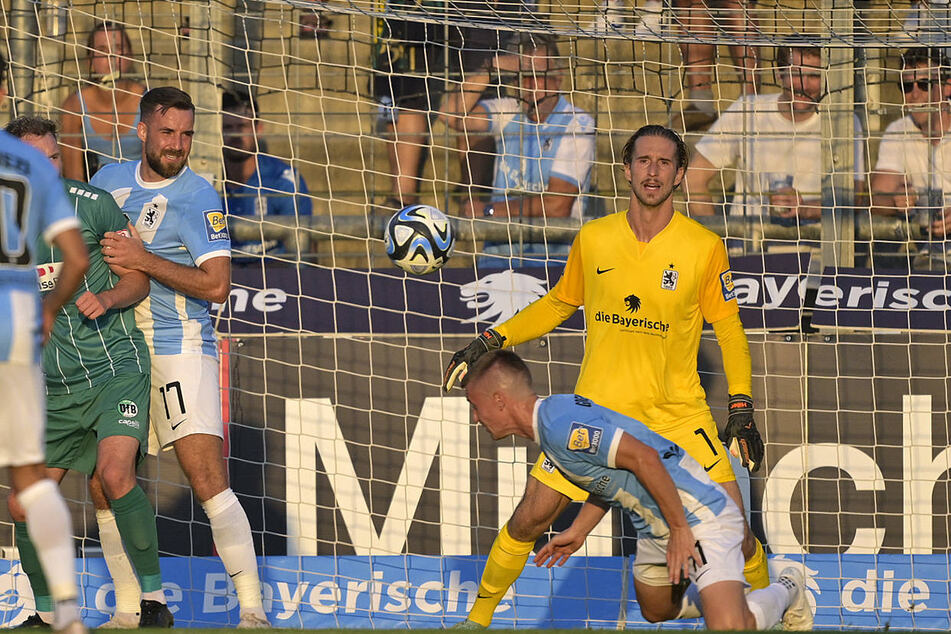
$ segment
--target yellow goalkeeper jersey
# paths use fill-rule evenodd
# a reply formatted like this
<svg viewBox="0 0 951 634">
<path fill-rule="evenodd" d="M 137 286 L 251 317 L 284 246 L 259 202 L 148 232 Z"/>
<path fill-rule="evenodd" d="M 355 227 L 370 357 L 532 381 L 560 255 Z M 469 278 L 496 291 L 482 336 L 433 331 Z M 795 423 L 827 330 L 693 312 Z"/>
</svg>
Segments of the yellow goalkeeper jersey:
<svg viewBox="0 0 951 634">
<path fill-rule="evenodd" d="M 600 404 L 647 423 L 658 433 L 700 415 L 710 416 L 696 366 L 703 320 L 712 323 L 738 312 L 728 258 L 720 237 L 676 211 L 668 225 L 648 243 L 638 242 L 624 211 L 584 224 L 574 242 L 562 277 L 552 290 L 553 298 L 574 306 L 584 305 L 587 331 L 585 353 L 575 392 Z"/>
</svg>

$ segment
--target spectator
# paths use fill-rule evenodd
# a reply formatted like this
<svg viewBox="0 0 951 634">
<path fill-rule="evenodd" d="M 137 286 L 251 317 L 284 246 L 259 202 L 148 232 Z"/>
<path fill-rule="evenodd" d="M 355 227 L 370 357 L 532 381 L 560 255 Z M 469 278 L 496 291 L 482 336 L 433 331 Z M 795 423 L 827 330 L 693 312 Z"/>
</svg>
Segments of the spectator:
<svg viewBox="0 0 951 634">
<path fill-rule="evenodd" d="M 688 169 L 686 178 L 689 210 L 693 216 L 713 215 L 715 211 L 708 185 L 714 176 L 727 168 L 735 169 L 735 188 L 732 200 L 728 205 L 728 216 L 767 216 L 771 222 L 787 226 L 818 221 L 821 216 L 821 131 L 818 107 L 822 92 L 821 50 L 810 47 L 783 48 L 778 51 L 777 59 L 783 92 L 765 95 L 747 95 L 740 98 L 726 110 L 697 144 L 695 156 Z M 861 141 L 855 143 L 855 174 L 864 174 L 864 155 Z M 857 177 L 856 189 L 861 189 L 864 178 Z M 860 129 L 856 118 L 856 131 Z"/>
<path fill-rule="evenodd" d="M 560 93 L 563 65 L 555 39 L 544 35 L 526 34 L 520 37 L 518 98 L 491 98 L 479 102 L 470 111 L 460 115 L 448 105 L 443 115 L 450 127 L 468 133 L 490 133 L 497 138 L 498 153 L 492 194 L 489 200 L 466 200 L 460 213 L 465 216 L 507 218 L 570 217 L 581 221 L 582 211 L 581 193 L 587 191 L 595 152 L 594 121 L 589 114 L 574 106 Z M 570 245 L 530 243 L 518 246 L 486 243 L 486 254 L 505 256 L 536 256 L 535 260 L 520 263 L 546 265 L 546 255 L 566 256 Z M 467 77 L 467 84 L 478 85 L 487 80 L 486 74 Z"/>
<path fill-rule="evenodd" d="M 717 48 L 714 44 L 700 43 L 682 43 L 680 47 L 684 68 L 684 87 L 688 103 L 683 112 L 685 131 L 700 129 L 713 122 L 717 116 L 716 104 L 713 89 Z M 722 28 L 733 39 L 737 41 L 755 25 L 745 5 L 748 0 L 674 0 L 674 5 L 682 16 L 678 21 L 689 35 L 712 37 Z M 739 72 L 743 94 L 753 94 L 757 92 L 758 80 L 755 73 L 758 62 L 758 49 L 737 43 L 729 46 L 730 54 Z"/>
<path fill-rule="evenodd" d="M 138 109 L 140 97 L 146 91 L 143 84 L 126 76 L 132 67 L 132 42 L 122 25 L 109 21 L 102 21 L 89 34 L 86 45 L 91 81 L 63 102 L 62 133 L 63 177 L 86 181 L 103 165 L 124 160 L 138 160 L 141 156 L 141 144 L 136 131 L 139 122 Z"/>
<path fill-rule="evenodd" d="M 225 173 L 225 195 L 223 206 L 228 214 L 244 216 L 312 216 L 312 205 L 308 188 L 302 176 L 288 163 L 273 156 L 263 154 L 262 124 L 257 115 L 260 111 L 255 100 L 227 92 L 222 97 L 222 130 Z M 296 245 L 281 244 L 277 239 L 251 242 L 232 242 L 232 249 L 241 255 L 288 254 L 299 257 Z"/>
<path fill-rule="evenodd" d="M 900 83 L 906 115 L 887 126 L 879 147 L 878 159 L 871 177 L 873 213 L 889 215 L 904 214 L 921 225 L 928 238 L 915 266 L 930 266 L 943 259 L 948 232 L 951 228 L 951 217 L 946 210 L 949 205 L 947 194 L 951 192 L 951 134 L 951 76 L 948 58 L 938 48 L 913 48 L 903 52 Z"/>
<path fill-rule="evenodd" d="M 390 194 L 383 203 L 384 211 L 390 211 L 418 201 L 421 175 L 426 159 L 425 150 L 430 138 L 429 118 L 439 109 L 445 78 L 458 78 L 490 66 L 498 51 L 507 48 L 506 32 L 491 29 L 448 27 L 448 37 L 444 24 L 382 18 L 377 21 L 372 61 L 371 92 L 380 105 L 377 127 L 391 141 L 388 154 L 391 178 Z M 510 22 L 518 17 L 519 5 L 503 0 L 491 8 L 482 0 L 466 0 L 455 8 L 464 12 L 469 20 L 474 17 L 498 20 L 502 15 Z M 478 182 L 481 170 L 478 165 L 470 165 L 470 161 L 477 163 L 480 156 L 490 156 L 494 148 L 483 145 L 469 146 L 465 137 L 460 137 L 458 148 L 462 154 L 462 185 Z M 485 88 L 490 91 L 484 84 L 477 93 L 465 96 L 470 108 Z"/>
<path fill-rule="evenodd" d="M 624 0 L 600 0 L 595 4 L 598 13 L 594 21 L 586 27 L 596 34 L 609 33 L 623 29 L 631 16 L 632 10 L 627 7 Z M 635 28 L 635 36 L 642 38 L 649 38 L 663 35 L 663 2 L 659 0 L 647 0 L 637 9 L 640 16 Z"/>
<path fill-rule="evenodd" d="M 8 96 L 7 81 L 9 65 L 5 57 L 0 52 L 0 103 Z"/>
</svg>

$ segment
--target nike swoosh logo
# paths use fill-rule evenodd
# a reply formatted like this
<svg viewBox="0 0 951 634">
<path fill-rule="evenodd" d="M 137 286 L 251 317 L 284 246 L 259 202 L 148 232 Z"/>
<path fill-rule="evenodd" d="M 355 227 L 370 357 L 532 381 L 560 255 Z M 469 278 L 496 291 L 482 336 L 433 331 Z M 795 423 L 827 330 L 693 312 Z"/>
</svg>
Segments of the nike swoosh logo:
<svg viewBox="0 0 951 634">
<path fill-rule="evenodd" d="M 708 472 L 718 464 L 722 459 L 722 458 L 716 461 L 710 465 L 704 467 L 704 472 Z"/>
<path fill-rule="evenodd" d="M 480 593 L 477 596 L 478 599 L 487 599 L 491 598 L 491 595 L 484 595 Z"/>
<path fill-rule="evenodd" d="M 615 267 L 608 268 L 606 269 L 602 269 L 599 267 L 595 270 L 598 275 L 614 270 Z"/>
<path fill-rule="evenodd" d="M 172 431 L 173 430 L 177 429 L 180 425 L 184 423 L 186 419 L 182 419 L 182 420 L 172 425 L 171 426 Z"/>
<path fill-rule="evenodd" d="M 233 579 L 235 577 L 243 572 L 243 570 L 242 570 L 233 574 L 229 573 L 229 577 Z"/>
</svg>

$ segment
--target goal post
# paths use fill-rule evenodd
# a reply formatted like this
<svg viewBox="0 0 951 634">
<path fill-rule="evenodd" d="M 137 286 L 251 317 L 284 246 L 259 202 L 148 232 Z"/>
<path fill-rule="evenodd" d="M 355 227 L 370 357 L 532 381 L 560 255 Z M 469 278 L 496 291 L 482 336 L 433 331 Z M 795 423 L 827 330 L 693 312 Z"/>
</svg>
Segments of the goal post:
<svg viewBox="0 0 951 634">
<path fill-rule="evenodd" d="M 947 101 L 912 102 L 951 74 L 943 65 L 921 79 L 902 67 L 902 52 L 926 46 L 951 50 L 948 4 L 939 0 L 744 4 L 741 8 L 686 8 L 666 0 L 501 1 L 464 0 L 185 0 L 9 0 L 2 5 L 10 80 L 6 114 L 39 114 L 60 121 L 67 96 L 82 88 L 125 90 L 91 73 L 86 38 L 98 19 L 123 26 L 133 42 L 125 77 L 151 87 L 173 84 L 191 93 L 198 109 L 191 166 L 223 193 L 234 247 L 231 296 L 212 310 L 221 345 L 222 398 L 231 482 L 251 522 L 270 621 L 279 627 L 441 627 L 462 620 L 477 594 L 480 572 L 498 530 L 518 503 L 537 451 L 521 441 L 494 442 L 473 424 L 462 392 L 441 393 L 441 371 L 453 352 L 548 292 L 560 277 L 567 248 L 583 222 L 626 209 L 630 193 L 621 164 L 621 149 L 634 130 L 652 122 L 681 131 L 697 164 L 709 164 L 705 191 L 676 190 L 675 207 L 724 238 L 732 259 L 732 285 L 750 341 L 757 423 L 766 441 L 766 460 L 748 482 L 751 526 L 769 550 L 772 568 L 803 567 L 819 627 L 947 630 L 950 625 L 948 476 L 951 468 L 948 368 L 951 292 L 943 239 L 930 224 L 943 212 L 951 157 L 942 133 L 916 150 L 922 129 L 902 120 L 947 109 Z M 527 569 L 497 610 L 495 623 L 508 627 L 647 628 L 633 593 L 634 530 L 614 512 L 564 570 Z M 139 475 L 156 509 L 168 598 L 180 626 L 209 627 L 237 623 L 235 592 L 213 549 L 210 528 L 174 459 L 167 454 L 144 462 Z M 437 273 L 416 278 L 396 269 L 383 252 L 383 225 L 399 205 L 417 200 L 451 215 L 457 240 L 455 256 Z M 531 116 L 519 95 L 545 81 L 579 115 L 569 124 L 499 136 L 453 128 L 447 100 L 483 70 L 480 100 L 504 124 Z M 104 623 L 114 601 L 84 480 L 71 474 L 63 484 L 73 512 L 88 623 Z M 573 390 L 584 349 L 585 315 L 582 310 L 548 336 L 519 346 L 542 394 Z M 537 155 L 567 139 L 580 149 L 553 172 L 579 187 L 566 216 L 485 217 L 482 209 L 497 200 L 538 197 Z M 285 165 L 272 181 L 244 189 L 226 167 L 223 93 L 251 100 L 250 148 Z M 30 611 L 9 517 L 0 508 L 0 585 L 12 598 L 0 606 L 0 622 L 17 623 Z M 709 330 L 700 344 L 700 377 L 717 422 L 725 424 L 728 391 L 716 339 Z M 906 205 L 869 188 L 902 162 L 908 165 Z M 811 94 L 815 109 L 790 126 L 780 114 L 782 92 Z M 550 42 L 544 73 L 522 63 L 527 41 Z M 112 122 L 113 111 L 79 135 L 60 140 L 82 150 Z M 775 195 L 790 186 L 798 193 L 802 219 L 790 221 Z M 781 50 L 819 50 L 818 65 L 784 63 Z M 492 267 L 485 256 L 527 253 L 527 261 Z M 274 200 L 289 202 L 290 214 L 259 214 Z M 564 529 L 578 510 L 575 504 L 554 528 Z"/>
</svg>

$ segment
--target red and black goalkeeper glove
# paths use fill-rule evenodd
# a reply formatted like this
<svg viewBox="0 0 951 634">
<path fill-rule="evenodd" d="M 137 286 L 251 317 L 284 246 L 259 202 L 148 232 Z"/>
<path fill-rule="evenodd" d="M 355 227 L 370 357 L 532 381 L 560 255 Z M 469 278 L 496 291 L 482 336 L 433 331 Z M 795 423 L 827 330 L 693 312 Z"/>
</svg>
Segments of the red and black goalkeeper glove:
<svg viewBox="0 0 951 634">
<path fill-rule="evenodd" d="M 487 329 L 464 348 L 453 355 L 445 370 L 443 378 L 443 388 L 448 393 L 457 380 L 464 386 L 465 378 L 469 367 L 477 361 L 482 355 L 491 350 L 496 350 L 503 347 L 506 338 L 493 329 Z"/>
<path fill-rule="evenodd" d="M 728 447 L 732 455 L 740 459 L 743 466 L 751 472 L 757 471 L 764 457 L 764 444 L 753 419 L 754 409 L 752 398 L 744 394 L 730 395 L 728 420 L 723 440 Z"/>
</svg>

